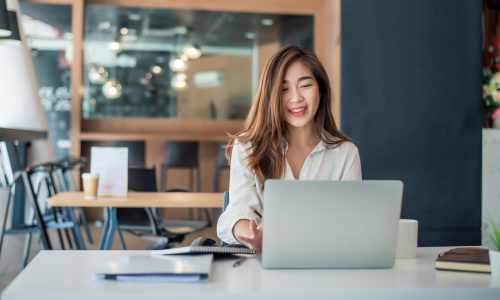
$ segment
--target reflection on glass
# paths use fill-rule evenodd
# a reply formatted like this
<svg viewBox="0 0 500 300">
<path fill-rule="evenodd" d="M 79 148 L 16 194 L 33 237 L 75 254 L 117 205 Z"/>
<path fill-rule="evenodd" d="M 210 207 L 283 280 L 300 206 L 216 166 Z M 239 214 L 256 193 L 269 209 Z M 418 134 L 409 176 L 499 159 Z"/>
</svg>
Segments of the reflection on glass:
<svg viewBox="0 0 500 300">
<path fill-rule="evenodd" d="M 283 45 L 293 43 L 305 48 L 313 48 L 313 21 L 311 16 L 302 16 L 152 9 L 129 8 L 101 5 L 87 5 L 85 13 L 84 62 L 84 80 L 85 90 L 82 108 L 84 118 L 143 117 L 194 119 L 241 119 L 246 115 L 257 87 L 258 78 L 264 63 L 274 51 Z"/>
<path fill-rule="evenodd" d="M 69 135 L 71 102 L 70 80 L 72 57 L 71 10 L 71 6 L 61 5 L 31 4 L 21 1 L 20 5 L 25 36 L 30 49 L 39 87 L 39 95 L 48 120 L 48 129 L 57 158 L 63 158 L 69 155 L 70 141 Z"/>
</svg>

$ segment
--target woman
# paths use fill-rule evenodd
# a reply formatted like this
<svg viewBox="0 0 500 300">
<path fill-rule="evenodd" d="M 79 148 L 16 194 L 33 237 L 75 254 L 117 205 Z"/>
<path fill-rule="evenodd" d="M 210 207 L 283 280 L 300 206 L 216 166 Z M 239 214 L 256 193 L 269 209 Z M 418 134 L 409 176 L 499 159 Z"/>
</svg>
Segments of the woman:
<svg viewBox="0 0 500 300">
<path fill-rule="evenodd" d="M 226 154 L 230 161 L 230 182 L 229 187 L 230 203 L 219 219 L 217 228 L 219 239 L 230 244 L 241 244 L 260 251 L 262 242 L 262 228 L 263 194 L 265 180 L 278 178 L 290 180 L 361 180 L 361 168 L 358 150 L 348 137 L 341 133 L 336 126 L 331 109 L 331 90 L 327 73 L 314 53 L 306 52 L 295 46 L 288 46 L 279 50 L 270 60 L 265 67 L 260 82 L 257 94 L 245 122 L 244 130 L 231 138 L 227 146 Z"/>
</svg>

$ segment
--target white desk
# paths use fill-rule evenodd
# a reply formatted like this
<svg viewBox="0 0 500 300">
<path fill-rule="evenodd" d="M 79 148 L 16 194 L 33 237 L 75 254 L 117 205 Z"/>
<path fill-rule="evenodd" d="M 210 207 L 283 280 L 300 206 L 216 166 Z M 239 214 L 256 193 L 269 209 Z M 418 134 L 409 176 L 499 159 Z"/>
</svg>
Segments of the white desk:
<svg viewBox="0 0 500 300">
<path fill-rule="evenodd" d="M 104 265 L 112 263 L 125 255 L 144 255 L 147 251 L 42 251 L 12 283 L 4 292 L 1 299 L 6 300 L 33 299 L 41 300 L 76 299 L 97 299 L 116 300 L 139 299 L 143 300 L 170 299 L 229 299 L 233 300 L 248 299 L 413 299 L 429 300 L 434 299 L 500 299 L 500 280 L 495 280 L 488 274 L 436 271 L 434 267 L 434 260 L 438 253 L 449 248 L 419 248 L 418 259 L 397 260 L 394 269 L 365 270 L 263 270 L 256 259 L 249 259 L 238 268 L 232 268 L 233 259 L 214 262 L 209 281 L 202 283 L 152 283 L 101 281 L 93 281 L 93 273 Z"/>
</svg>

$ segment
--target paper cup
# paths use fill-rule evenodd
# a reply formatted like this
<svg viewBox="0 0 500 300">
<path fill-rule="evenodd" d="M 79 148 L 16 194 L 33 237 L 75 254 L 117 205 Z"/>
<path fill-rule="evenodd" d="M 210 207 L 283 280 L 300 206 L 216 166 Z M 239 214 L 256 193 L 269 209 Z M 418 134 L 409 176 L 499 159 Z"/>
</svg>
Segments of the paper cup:
<svg viewBox="0 0 500 300">
<path fill-rule="evenodd" d="M 84 198 L 88 199 L 92 199 L 97 197 L 98 186 L 99 180 L 99 174 L 93 173 L 83 173 L 82 175 Z"/>
</svg>

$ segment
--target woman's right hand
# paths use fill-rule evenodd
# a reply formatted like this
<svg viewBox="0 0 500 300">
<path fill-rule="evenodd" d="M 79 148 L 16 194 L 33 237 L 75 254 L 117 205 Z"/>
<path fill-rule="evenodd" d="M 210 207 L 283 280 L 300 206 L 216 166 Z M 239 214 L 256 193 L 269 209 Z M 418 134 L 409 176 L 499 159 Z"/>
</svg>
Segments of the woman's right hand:
<svg viewBox="0 0 500 300">
<path fill-rule="evenodd" d="M 260 224 L 257 224 L 255 220 L 242 219 L 235 224 L 233 228 L 233 233 L 237 240 L 242 244 L 249 248 L 254 249 L 258 252 L 262 252 L 262 228 L 263 220 L 261 220 Z"/>
</svg>

